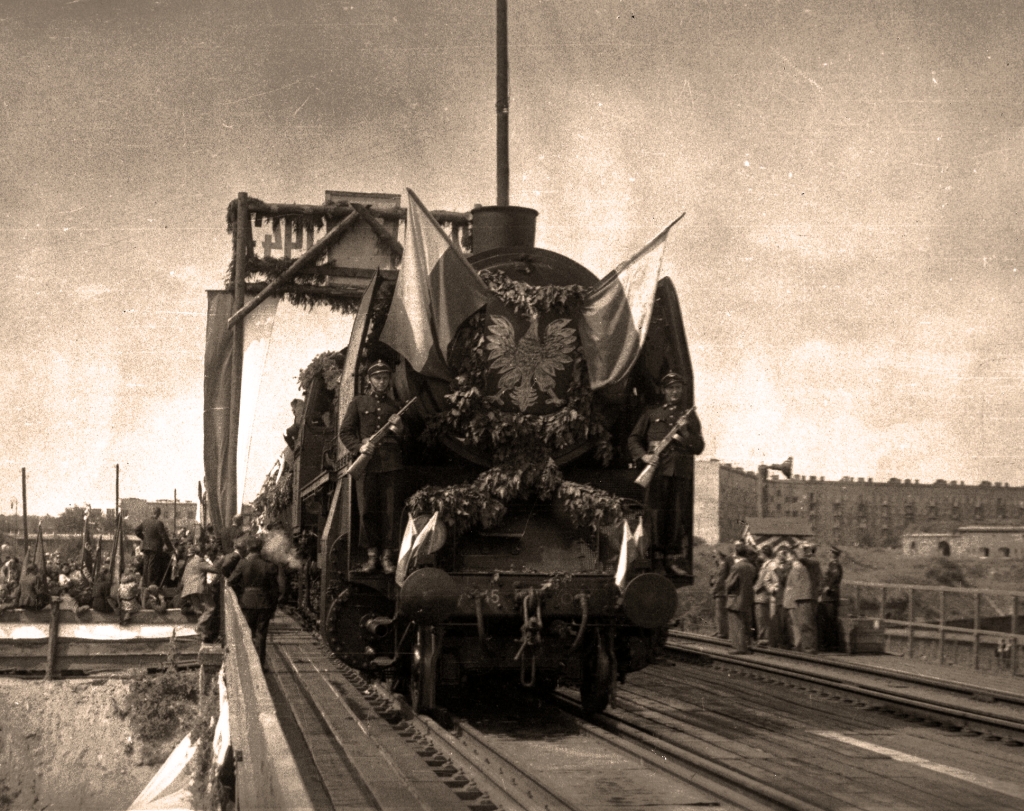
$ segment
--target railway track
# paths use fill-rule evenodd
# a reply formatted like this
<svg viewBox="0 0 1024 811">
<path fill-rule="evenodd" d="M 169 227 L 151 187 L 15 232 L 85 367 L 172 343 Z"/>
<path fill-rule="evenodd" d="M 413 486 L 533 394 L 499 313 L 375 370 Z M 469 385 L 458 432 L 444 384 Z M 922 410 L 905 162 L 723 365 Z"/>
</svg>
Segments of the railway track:
<svg viewBox="0 0 1024 811">
<path fill-rule="evenodd" d="M 808 682 L 784 671 L 786 662 L 753 662 L 767 657 L 733 657 L 695 640 L 675 640 L 685 658 L 636 673 L 618 690 L 616 706 L 593 719 L 583 719 L 577 692 L 561 687 L 545 700 L 506 688 L 497 701 L 495 687 L 466 690 L 451 709 L 458 716 L 444 726 L 411 712 L 405 702 L 343 665 L 293 623 L 276 621 L 271 640 L 268 681 L 287 735 L 317 808 L 388 809 L 524 809 L 550 811 L 701 806 L 728 809 L 870 809 L 896 806 L 909 809 L 1017 809 L 1024 800 L 1024 747 L 977 743 L 997 738 L 992 732 L 978 733 L 964 721 L 921 721 L 920 711 L 887 711 L 886 701 L 873 695 L 841 692 L 833 681 Z"/>
<path fill-rule="evenodd" d="M 840 656 L 821 657 L 780 650 L 764 649 L 761 656 L 737 657 L 729 653 L 726 641 L 694 634 L 671 632 L 668 646 L 670 650 L 704 657 L 728 669 L 749 671 L 782 683 L 828 691 L 835 695 L 850 697 L 862 708 L 897 714 L 924 722 L 939 724 L 948 730 L 983 736 L 987 740 L 1004 742 L 1011 745 L 1024 745 L 1024 695 L 948 680 L 906 673 L 895 676 L 893 671 L 864 665 Z"/>
</svg>

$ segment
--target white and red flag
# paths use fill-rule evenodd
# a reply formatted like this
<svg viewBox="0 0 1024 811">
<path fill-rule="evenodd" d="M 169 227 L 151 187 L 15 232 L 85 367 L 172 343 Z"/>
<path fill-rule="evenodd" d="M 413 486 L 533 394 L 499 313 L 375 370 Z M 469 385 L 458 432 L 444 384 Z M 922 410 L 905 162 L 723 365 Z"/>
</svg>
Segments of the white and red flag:
<svg viewBox="0 0 1024 811">
<path fill-rule="evenodd" d="M 632 563 L 646 554 L 646 542 L 643 529 L 643 520 L 639 521 L 635 531 L 631 530 L 628 520 L 623 520 L 623 536 L 621 541 L 619 558 L 615 578 L 616 585 L 622 590 L 626 586 L 628 570 Z"/>
<path fill-rule="evenodd" d="M 602 280 L 586 297 L 578 325 L 581 345 L 588 367 L 591 389 L 598 389 L 621 382 L 632 370 L 646 338 L 653 308 L 658 280 L 661 276 L 664 248 L 670 230 L 685 215 L 680 215 L 643 248 Z"/>
<path fill-rule="evenodd" d="M 489 291 L 460 251 L 412 190 L 408 189 L 407 235 L 402 269 L 399 275 L 392 304 L 380 338 L 404 357 L 413 369 L 426 376 L 446 380 L 452 379 L 446 357 L 459 326 L 488 302 Z"/>
<path fill-rule="evenodd" d="M 395 582 L 397 586 L 401 586 L 407 577 L 410 570 L 414 568 L 420 557 L 435 553 L 443 547 L 447 539 L 447 527 L 439 518 L 439 514 L 435 512 L 422 528 L 417 531 L 415 519 L 410 516 L 406 525 L 399 553 L 395 574 Z"/>
</svg>

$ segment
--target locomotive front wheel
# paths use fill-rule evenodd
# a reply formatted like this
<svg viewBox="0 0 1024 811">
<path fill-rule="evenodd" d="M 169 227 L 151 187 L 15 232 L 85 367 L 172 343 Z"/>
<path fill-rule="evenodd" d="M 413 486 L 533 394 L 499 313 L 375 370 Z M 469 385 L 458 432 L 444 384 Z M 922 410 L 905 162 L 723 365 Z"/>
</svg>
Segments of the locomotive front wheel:
<svg viewBox="0 0 1024 811">
<path fill-rule="evenodd" d="M 412 709 L 417 714 L 434 710 L 436 706 L 437 673 L 440 650 L 440 635 L 434 626 L 418 626 L 413 650 L 411 671 L 409 681 L 409 698 Z"/>
<path fill-rule="evenodd" d="M 596 643 L 592 645 L 583 659 L 580 688 L 582 709 L 585 716 L 595 715 L 603 711 L 609 703 L 613 678 L 611 658 L 608 652 L 608 648 L 600 631 L 595 632 Z"/>
</svg>

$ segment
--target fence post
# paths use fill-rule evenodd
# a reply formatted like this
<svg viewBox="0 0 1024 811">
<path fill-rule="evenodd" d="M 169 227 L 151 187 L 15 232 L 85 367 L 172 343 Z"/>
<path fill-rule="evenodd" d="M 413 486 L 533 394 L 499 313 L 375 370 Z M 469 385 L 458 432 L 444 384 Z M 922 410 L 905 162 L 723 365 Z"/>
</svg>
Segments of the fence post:
<svg viewBox="0 0 1024 811">
<path fill-rule="evenodd" d="M 974 596 L 974 616 L 973 647 L 972 651 L 973 657 L 973 665 L 974 669 L 979 669 L 979 663 L 980 631 L 981 607 L 981 595 L 980 591 L 975 591 Z"/>
<path fill-rule="evenodd" d="M 854 592 L 854 619 L 861 619 L 861 589 L 859 584 L 856 584 Z"/>
<path fill-rule="evenodd" d="M 909 590 L 908 602 L 907 627 L 907 658 L 913 659 L 914 627 L 914 614 L 915 590 L 912 586 Z"/>
<path fill-rule="evenodd" d="M 1017 595 L 1013 595 L 1012 600 L 1011 626 L 1010 630 L 1011 634 L 1011 675 L 1017 676 L 1018 644 L 1017 633 L 1018 635 L 1017 620 L 1019 605 Z"/>
<path fill-rule="evenodd" d="M 938 647 L 939 665 L 944 664 L 945 619 L 945 598 L 946 590 L 942 589 L 939 593 L 939 626 L 938 637 L 939 643 Z"/>
</svg>

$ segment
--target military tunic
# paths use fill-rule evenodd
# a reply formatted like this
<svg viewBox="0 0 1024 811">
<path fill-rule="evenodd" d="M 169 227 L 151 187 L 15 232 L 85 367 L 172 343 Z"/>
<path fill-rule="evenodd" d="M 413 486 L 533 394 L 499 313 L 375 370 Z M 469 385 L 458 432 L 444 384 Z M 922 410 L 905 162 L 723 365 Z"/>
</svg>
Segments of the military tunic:
<svg viewBox="0 0 1024 811">
<path fill-rule="evenodd" d="M 396 550 L 398 545 L 397 522 L 398 501 L 397 497 L 399 472 L 402 468 L 401 448 L 398 436 L 389 430 L 379 443 L 363 475 L 355 480 L 356 497 L 360 521 L 359 545 L 365 549 Z M 400 410 L 400 404 L 388 395 L 365 394 L 354 397 L 348 408 L 340 426 L 339 435 L 342 443 L 356 457 L 363 443 L 388 424 L 390 418 Z"/>
<path fill-rule="evenodd" d="M 692 476 L 689 465 L 685 464 L 686 457 L 700 454 L 705 448 L 697 413 L 691 413 L 685 427 L 661 454 L 655 476 L 645 494 L 645 512 L 653 532 L 653 551 L 667 557 L 680 553 L 683 548 L 683 540 L 680 536 L 681 528 L 690 523 L 692 508 L 688 496 L 692 487 Z M 680 417 L 687 409 L 679 404 L 671 405 L 663 404 L 648 409 L 639 419 L 628 439 L 628 448 L 634 461 L 640 462 L 642 456 L 651 451 L 671 430 Z"/>
</svg>

